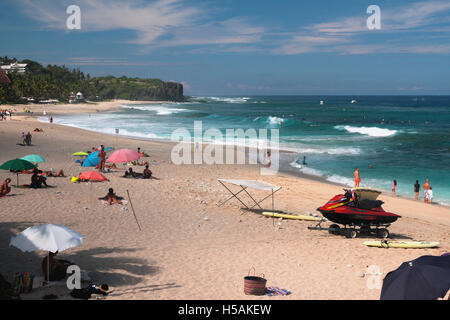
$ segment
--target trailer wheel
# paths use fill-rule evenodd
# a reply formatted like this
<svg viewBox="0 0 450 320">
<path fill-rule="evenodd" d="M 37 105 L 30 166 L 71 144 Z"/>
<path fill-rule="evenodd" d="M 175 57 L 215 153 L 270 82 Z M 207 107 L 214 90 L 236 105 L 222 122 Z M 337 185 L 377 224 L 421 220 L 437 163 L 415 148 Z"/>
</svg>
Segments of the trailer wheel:
<svg viewBox="0 0 450 320">
<path fill-rule="evenodd" d="M 350 229 L 346 230 L 346 237 L 349 238 L 356 238 L 357 234 L 357 231 L 354 229 Z"/>
<path fill-rule="evenodd" d="M 389 233 L 387 229 L 383 228 L 382 229 L 378 229 L 377 232 L 377 236 L 378 238 L 382 238 L 385 239 L 389 237 Z"/>
<path fill-rule="evenodd" d="M 336 235 L 338 235 L 340 232 L 340 227 L 336 224 L 332 224 L 329 228 L 328 232 L 331 234 Z"/>
</svg>

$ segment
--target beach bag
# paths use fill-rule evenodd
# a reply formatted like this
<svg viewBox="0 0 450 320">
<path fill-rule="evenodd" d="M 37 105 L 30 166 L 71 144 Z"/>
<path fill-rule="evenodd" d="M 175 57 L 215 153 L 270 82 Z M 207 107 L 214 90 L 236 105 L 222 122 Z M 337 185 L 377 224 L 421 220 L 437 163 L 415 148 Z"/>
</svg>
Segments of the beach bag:
<svg viewBox="0 0 450 320">
<path fill-rule="evenodd" d="M 27 293 L 31 291 L 33 287 L 33 285 L 34 275 L 28 272 L 19 272 L 15 274 L 15 276 L 13 284 L 13 295 L 18 296 L 22 293 Z"/>
<path fill-rule="evenodd" d="M 255 269 L 252 267 L 249 271 L 248 275 L 244 278 L 244 293 L 247 295 L 264 295 L 265 293 L 266 285 L 267 281 L 264 277 L 264 274 L 262 274 L 262 277 L 258 276 L 255 276 Z M 254 272 L 254 276 L 250 276 L 250 272 L 253 268 Z"/>
<path fill-rule="evenodd" d="M 76 299 L 82 299 L 87 300 L 91 297 L 92 291 L 87 288 L 84 288 L 80 289 L 73 289 L 70 293 L 71 296 Z"/>
<path fill-rule="evenodd" d="M 72 177 L 71 180 L 71 182 L 75 183 L 79 182 L 79 178 L 77 177 Z"/>
</svg>

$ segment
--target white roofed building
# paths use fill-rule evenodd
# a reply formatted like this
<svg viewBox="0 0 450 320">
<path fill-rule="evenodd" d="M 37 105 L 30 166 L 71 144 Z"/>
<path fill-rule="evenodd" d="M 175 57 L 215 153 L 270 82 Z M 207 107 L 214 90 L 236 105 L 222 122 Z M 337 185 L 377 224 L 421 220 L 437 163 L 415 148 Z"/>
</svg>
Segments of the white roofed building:
<svg viewBox="0 0 450 320">
<path fill-rule="evenodd" d="M 2 65 L 1 68 L 8 74 L 15 72 L 19 73 L 20 74 L 25 73 L 26 71 L 27 64 L 20 64 L 16 62 L 8 65 Z"/>
</svg>

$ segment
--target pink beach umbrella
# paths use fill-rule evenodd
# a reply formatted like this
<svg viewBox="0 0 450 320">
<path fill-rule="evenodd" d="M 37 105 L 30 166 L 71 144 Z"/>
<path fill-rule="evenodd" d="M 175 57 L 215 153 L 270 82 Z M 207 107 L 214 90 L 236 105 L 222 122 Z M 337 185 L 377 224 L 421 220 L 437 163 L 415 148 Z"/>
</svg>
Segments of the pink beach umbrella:
<svg viewBox="0 0 450 320">
<path fill-rule="evenodd" d="M 128 162 L 136 160 L 140 158 L 140 157 L 139 153 L 133 150 L 127 149 L 119 149 L 111 154 L 107 160 L 106 158 L 106 162 L 116 163 L 119 162 Z"/>
</svg>

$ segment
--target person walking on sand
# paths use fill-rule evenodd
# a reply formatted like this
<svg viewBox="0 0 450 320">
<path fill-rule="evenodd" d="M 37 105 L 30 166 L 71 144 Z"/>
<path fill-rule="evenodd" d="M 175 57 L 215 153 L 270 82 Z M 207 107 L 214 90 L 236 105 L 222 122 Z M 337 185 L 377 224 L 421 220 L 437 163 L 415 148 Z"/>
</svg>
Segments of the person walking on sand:
<svg viewBox="0 0 450 320">
<path fill-rule="evenodd" d="M 355 172 L 354 172 L 355 188 L 358 187 L 359 187 L 360 182 L 359 169 L 360 168 L 356 168 Z"/>
<path fill-rule="evenodd" d="M 420 190 L 420 185 L 417 179 L 416 182 L 414 186 L 415 198 L 415 200 L 418 200 L 418 198 Z"/>
<path fill-rule="evenodd" d="M 398 182 L 394 179 L 392 183 L 392 195 L 395 195 L 396 191 L 397 183 Z"/>
<path fill-rule="evenodd" d="M 105 165 L 106 152 L 104 150 L 104 145 L 101 145 L 101 148 L 98 154 L 99 159 L 100 157 L 99 167 L 99 171 L 102 172 L 104 171 Z"/>
</svg>

